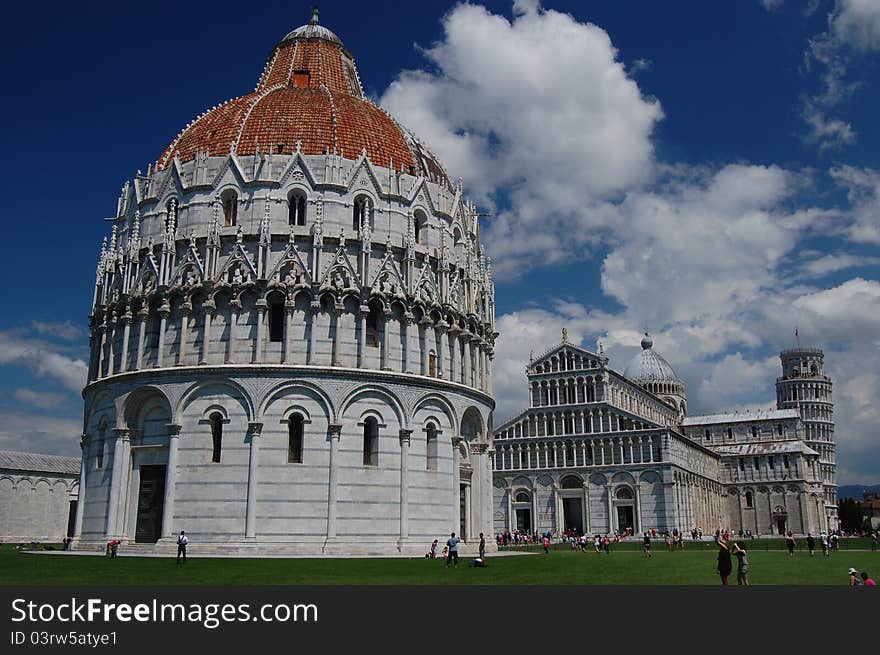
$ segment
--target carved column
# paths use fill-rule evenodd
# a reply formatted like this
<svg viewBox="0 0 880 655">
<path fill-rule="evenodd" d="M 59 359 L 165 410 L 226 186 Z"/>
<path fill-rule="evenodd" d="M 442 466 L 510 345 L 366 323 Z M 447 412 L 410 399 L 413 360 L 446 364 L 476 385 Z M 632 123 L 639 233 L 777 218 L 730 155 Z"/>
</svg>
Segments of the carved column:
<svg viewBox="0 0 880 655">
<path fill-rule="evenodd" d="M 241 302 L 234 299 L 229 301 L 229 324 L 228 337 L 226 345 L 226 354 L 225 363 L 230 364 L 235 363 L 235 352 L 236 330 L 238 315 L 241 308 Z"/>
<path fill-rule="evenodd" d="M 453 531 L 459 534 L 461 522 L 461 508 L 460 497 L 461 493 L 460 472 L 460 445 L 463 440 L 461 437 L 452 437 L 452 462 L 453 468 L 452 472 L 453 484 L 452 494 L 453 506 Z"/>
<path fill-rule="evenodd" d="M 119 506 L 122 499 L 127 498 L 127 494 L 124 493 L 123 484 L 127 468 L 130 467 L 129 450 L 128 450 L 130 434 L 128 429 L 122 428 L 113 430 L 114 436 L 114 447 L 107 518 L 105 536 L 109 539 L 119 535 L 118 523 L 119 519 Z"/>
<path fill-rule="evenodd" d="M 310 365 L 314 363 L 315 350 L 316 346 L 316 327 L 317 317 L 320 310 L 320 304 L 314 300 L 310 305 L 310 313 L 308 346 L 307 359 L 306 363 Z"/>
<path fill-rule="evenodd" d="M 144 353 L 147 324 L 149 317 L 149 312 L 145 299 L 144 302 L 144 306 L 138 311 L 139 327 L 138 342 L 135 368 L 139 370 L 139 369 L 143 368 L 143 357 Z"/>
<path fill-rule="evenodd" d="M 186 364 L 187 344 L 187 336 L 191 311 L 191 305 L 187 302 L 182 304 L 181 313 L 181 325 L 179 339 L 179 345 L 177 366 L 183 366 Z"/>
<path fill-rule="evenodd" d="M 263 425 L 261 422 L 252 422 L 248 424 L 248 432 L 250 439 L 250 444 L 248 468 L 248 478 L 245 535 L 245 539 L 256 539 L 256 502 L 259 460 L 259 445 L 260 437 Z"/>
<path fill-rule="evenodd" d="M 203 333 L 200 359 L 199 364 L 204 365 L 208 364 L 210 352 L 211 334 L 211 327 L 216 307 L 213 301 L 208 300 L 203 303 Z"/>
<path fill-rule="evenodd" d="M 295 305 L 291 300 L 286 300 L 284 304 L 285 312 L 285 318 L 282 361 L 285 365 L 291 363 L 293 351 L 293 341 L 292 337 L 293 331 L 293 317 L 295 309 Z"/>
<path fill-rule="evenodd" d="M 400 505 L 399 509 L 400 517 L 400 541 L 402 546 L 408 537 L 408 510 L 409 456 L 412 430 L 408 429 L 401 429 L 399 432 L 400 450 Z"/>
<path fill-rule="evenodd" d="M 421 368 L 421 375 L 426 376 L 429 374 L 429 355 L 428 326 L 430 323 L 430 319 L 424 315 L 418 325 L 419 332 Z"/>
<path fill-rule="evenodd" d="M 382 340 L 380 352 L 380 366 L 381 370 L 391 370 L 388 359 L 389 349 L 389 324 L 391 320 L 391 312 L 387 310 L 383 312 L 382 333 Z"/>
<path fill-rule="evenodd" d="M 114 374 L 114 345 L 116 329 L 115 331 L 116 322 L 114 314 L 108 312 L 108 324 L 107 329 L 108 333 L 107 340 L 107 370 L 106 374 L 108 378 Z"/>
<path fill-rule="evenodd" d="M 166 424 L 168 436 L 168 455 L 164 496 L 161 534 L 163 538 L 172 538 L 174 534 L 173 524 L 177 469 L 178 463 L 178 448 L 181 426 L 177 424 Z"/>
<path fill-rule="evenodd" d="M 590 505 L 589 482 L 584 480 L 583 485 L 584 518 L 584 534 L 588 535 L 592 533 L 590 515 Z"/>
<path fill-rule="evenodd" d="M 613 489 L 611 484 L 606 484 L 607 501 L 608 523 L 608 532 L 611 533 L 614 531 L 613 505 L 613 500 L 612 491 Z"/>
<path fill-rule="evenodd" d="M 434 328 L 434 331 L 436 335 L 437 349 L 437 378 L 444 378 L 444 361 L 443 350 L 444 334 L 448 325 L 441 319 Z M 452 379 L 451 374 L 450 375 L 450 379 Z"/>
<path fill-rule="evenodd" d="M 333 337 L 331 345 L 331 366 L 338 366 L 340 363 L 340 333 L 341 331 L 340 320 L 344 310 L 343 305 L 338 305 L 330 312 L 329 319 L 331 323 Z"/>
<path fill-rule="evenodd" d="M 89 464 L 89 445 L 90 439 L 87 434 L 82 434 L 80 443 L 81 453 L 81 465 L 80 469 L 76 516 L 75 521 L 74 538 L 78 540 L 81 538 L 85 505 L 87 478 L 87 468 Z"/>
<path fill-rule="evenodd" d="M 329 424 L 329 431 L 330 452 L 329 461 L 328 499 L 327 540 L 334 539 L 336 535 L 338 467 L 339 467 L 338 447 L 341 435 L 342 424 Z"/>
<path fill-rule="evenodd" d="M 264 298 L 260 298 L 255 303 L 257 311 L 257 319 L 256 346 L 254 350 L 254 363 L 261 364 L 263 359 L 263 352 L 265 336 L 265 327 L 267 307 L 267 302 Z"/>
<path fill-rule="evenodd" d="M 158 339 L 158 344 L 156 360 L 156 367 L 161 368 L 164 364 L 164 353 L 167 323 L 167 319 L 170 313 L 170 307 L 166 302 L 160 307 L 158 311 L 160 318 L 160 323 Z"/>
<path fill-rule="evenodd" d="M 132 321 L 132 314 L 128 310 L 121 318 L 123 324 L 123 339 L 121 360 L 119 368 L 120 372 L 125 372 L 129 369 L 127 363 L 128 359 L 130 335 L 130 329 Z"/>
<path fill-rule="evenodd" d="M 640 534 L 645 531 L 645 529 L 642 524 L 642 520 L 640 496 L 640 491 L 641 485 L 638 481 L 635 485 L 635 505 L 636 519 L 635 533 Z"/>
<path fill-rule="evenodd" d="M 358 319 L 360 323 L 360 331 L 357 344 L 358 350 L 358 367 L 362 368 L 366 368 L 366 342 L 367 320 L 370 310 L 369 305 L 361 305 Z"/>
</svg>

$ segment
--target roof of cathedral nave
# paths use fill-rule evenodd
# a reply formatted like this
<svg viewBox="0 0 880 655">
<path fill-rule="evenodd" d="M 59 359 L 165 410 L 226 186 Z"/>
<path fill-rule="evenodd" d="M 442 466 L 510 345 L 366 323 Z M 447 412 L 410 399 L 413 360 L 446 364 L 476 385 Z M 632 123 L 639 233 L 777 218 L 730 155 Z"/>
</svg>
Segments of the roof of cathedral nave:
<svg viewBox="0 0 880 655">
<path fill-rule="evenodd" d="M 176 155 L 182 163 L 193 160 L 199 151 L 213 155 L 291 154 L 298 149 L 305 155 L 336 154 L 355 160 L 364 150 L 374 165 L 403 171 L 452 188 L 444 168 L 431 152 L 384 110 L 373 103 L 365 96 L 353 57 L 336 34 L 318 23 L 316 11 L 310 22 L 288 33 L 273 49 L 254 91 L 215 106 L 188 124 L 164 151 L 157 162 L 157 169 L 165 169 Z"/>
<path fill-rule="evenodd" d="M 653 349 L 653 340 L 646 332 L 644 337 L 641 341 L 642 350 L 632 359 L 623 372 L 623 376 L 636 382 L 681 382 L 681 381 L 665 358 Z"/>
</svg>

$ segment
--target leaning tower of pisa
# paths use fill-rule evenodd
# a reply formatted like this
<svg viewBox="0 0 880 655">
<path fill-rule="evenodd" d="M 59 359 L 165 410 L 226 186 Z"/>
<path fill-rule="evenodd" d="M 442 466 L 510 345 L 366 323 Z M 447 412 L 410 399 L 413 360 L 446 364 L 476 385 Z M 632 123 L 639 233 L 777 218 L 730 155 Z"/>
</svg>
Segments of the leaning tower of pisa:
<svg viewBox="0 0 880 655">
<path fill-rule="evenodd" d="M 824 372 L 824 354 L 821 349 L 810 347 L 799 348 L 784 350 L 780 353 L 783 373 L 777 380 L 777 408 L 782 409 L 798 408 L 805 428 L 805 440 L 808 446 L 819 453 L 829 529 L 837 529 L 837 501 L 835 431 L 833 412 L 832 381 Z"/>
</svg>

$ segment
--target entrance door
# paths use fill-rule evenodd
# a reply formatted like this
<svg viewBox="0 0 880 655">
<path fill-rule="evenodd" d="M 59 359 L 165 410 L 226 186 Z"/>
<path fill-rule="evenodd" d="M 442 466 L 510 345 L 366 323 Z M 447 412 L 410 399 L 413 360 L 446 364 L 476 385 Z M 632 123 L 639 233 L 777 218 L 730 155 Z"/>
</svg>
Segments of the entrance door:
<svg viewBox="0 0 880 655">
<path fill-rule="evenodd" d="M 468 510 L 466 500 L 466 485 L 461 485 L 460 490 L 460 523 L 458 536 L 462 541 L 466 541 L 468 537 L 466 528 L 467 522 Z"/>
<path fill-rule="evenodd" d="M 531 533 L 530 510 L 524 508 L 522 509 L 516 509 L 516 524 L 517 530 L 521 533 Z"/>
<path fill-rule="evenodd" d="M 166 467 L 162 465 L 145 465 L 140 467 L 140 479 L 135 540 L 140 543 L 156 543 L 161 536 L 162 517 L 165 485 Z"/>
<path fill-rule="evenodd" d="M 776 519 L 777 529 L 779 534 L 782 535 L 786 534 L 786 521 L 785 517 L 777 517 Z"/>
<path fill-rule="evenodd" d="M 627 527 L 631 533 L 634 529 L 634 519 L 633 521 L 634 514 L 632 506 L 617 506 L 618 531 L 622 533 Z"/>
<path fill-rule="evenodd" d="M 69 504 L 69 513 L 68 518 L 66 536 L 69 538 L 73 538 L 75 531 L 75 522 L 78 500 L 72 500 Z"/>
<path fill-rule="evenodd" d="M 583 534 L 583 526 L 582 503 L 580 498 L 563 498 L 564 528 L 566 531 L 570 530 L 574 531 L 577 535 Z"/>
</svg>

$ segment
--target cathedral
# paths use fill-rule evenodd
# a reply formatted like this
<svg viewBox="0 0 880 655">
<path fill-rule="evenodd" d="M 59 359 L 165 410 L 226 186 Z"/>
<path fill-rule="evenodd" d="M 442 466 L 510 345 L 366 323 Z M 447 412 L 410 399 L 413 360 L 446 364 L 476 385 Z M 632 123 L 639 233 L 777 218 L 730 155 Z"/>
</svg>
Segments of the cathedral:
<svg viewBox="0 0 880 655">
<path fill-rule="evenodd" d="M 748 531 L 757 536 L 817 533 L 837 528 L 832 380 L 824 375 L 824 353 L 816 348 L 798 348 L 781 352 L 782 375 L 777 379 L 777 410 L 688 416 L 685 384 L 656 350 L 648 333 L 641 341 L 642 349 L 620 374 L 610 366 L 609 358 L 569 343 L 564 330 L 562 343 L 527 364 L 529 408 L 497 426 L 493 440 L 493 524 L 495 535 L 506 531 L 593 534 L 640 534 L 650 530 L 713 533 L 717 530 Z"/>
<path fill-rule="evenodd" d="M 427 542 L 454 531 L 467 540 L 492 530 L 491 369 L 495 338 L 492 268 L 481 244 L 477 212 L 426 145 L 365 95 L 353 54 L 315 15 L 310 22 L 288 33 L 272 50 L 252 92 L 216 105 L 188 123 L 150 166 L 123 186 L 99 260 L 90 321 L 90 367 L 84 396 L 84 424 L 74 549 L 94 549 L 114 538 L 148 553 L 174 549 L 175 535 L 185 529 L 197 553 L 288 554 L 423 554 Z"/>
</svg>

